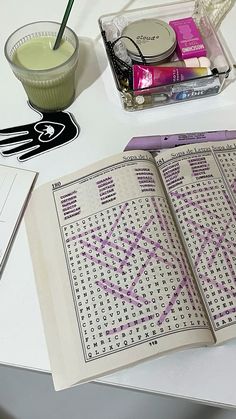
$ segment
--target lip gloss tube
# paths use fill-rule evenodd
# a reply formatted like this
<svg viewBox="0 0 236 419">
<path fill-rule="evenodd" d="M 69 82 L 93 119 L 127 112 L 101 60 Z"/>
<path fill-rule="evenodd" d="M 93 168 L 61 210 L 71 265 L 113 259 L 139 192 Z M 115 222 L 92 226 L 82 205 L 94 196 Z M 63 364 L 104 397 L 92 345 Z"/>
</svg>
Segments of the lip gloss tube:
<svg viewBox="0 0 236 419">
<path fill-rule="evenodd" d="M 189 68 L 173 67 L 160 67 L 140 65 L 135 64 L 133 67 L 133 89 L 135 90 L 148 88 L 155 87 L 167 84 L 171 84 L 181 82 L 187 80 L 193 79 L 211 74 L 209 68 L 205 67 L 193 67 Z"/>
</svg>

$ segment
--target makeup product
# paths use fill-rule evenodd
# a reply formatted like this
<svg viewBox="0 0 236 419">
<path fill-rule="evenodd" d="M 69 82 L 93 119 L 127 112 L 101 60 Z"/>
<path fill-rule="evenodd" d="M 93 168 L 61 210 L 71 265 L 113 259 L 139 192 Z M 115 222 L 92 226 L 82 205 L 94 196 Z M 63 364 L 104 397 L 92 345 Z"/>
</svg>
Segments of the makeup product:
<svg viewBox="0 0 236 419">
<path fill-rule="evenodd" d="M 127 51 L 133 62 L 143 63 L 143 59 L 135 45 L 136 44 L 139 48 L 147 64 L 151 64 L 161 62 L 171 57 L 175 50 L 176 46 L 176 37 L 175 32 L 168 23 L 158 19 L 153 18 L 151 19 L 141 19 L 133 22 L 127 25 L 122 32 L 122 41 L 126 47 Z M 130 41 L 130 37 L 134 42 Z"/>
<path fill-rule="evenodd" d="M 236 130 L 224 130 L 222 131 L 215 131 L 201 132 L 185 133 L 165 135 L 142 136 L 138 137 L 133 137 L 126 146 L 124 150 L 126 151 L 131 150 L 144 150 L 155 151 L 161 149 L 170 148 L 186 144 L 206 142 L 227 140 L 236 139 Z"/>
<path fill-rule="evenodd" d="M 199 30 L 195 22 L 191 16 L 187 18 L 179 19 L 178 20 L 170 21 L 169 24 L 174 30 L 176 34 L 177 44 L 176 52 L 179 58 L 184 60 L 189 58 L 206 56 L 207 54 L 206 48 L 204 44 Z"/>
<path fill-rule="evenodd" d="M 155 87 L 167 84 L 177 83 L 183 81 L 192 79 L 204 76 L 211 74 L 209 69 L 205 67 L 182 68 L 180 67 L 171 67 L 149 66 L 139 65 L 135 64 L 137 65 L 133 65 L 133 89 L 137 91 L 137 90 L 146 88 Z"/>
<path fill-rule="evenodd" d="M 196 58 L 192 58 L 184 60 L 176 61 L 172 61 L 160 64 L 158 64 L 158 66 L 165 67 L 206 67 L 210 68 L 211 67 L 211 63 L 209 59 L 206 57 L 198 57 L 200 58 L 194 57 Z"/>
</svg>

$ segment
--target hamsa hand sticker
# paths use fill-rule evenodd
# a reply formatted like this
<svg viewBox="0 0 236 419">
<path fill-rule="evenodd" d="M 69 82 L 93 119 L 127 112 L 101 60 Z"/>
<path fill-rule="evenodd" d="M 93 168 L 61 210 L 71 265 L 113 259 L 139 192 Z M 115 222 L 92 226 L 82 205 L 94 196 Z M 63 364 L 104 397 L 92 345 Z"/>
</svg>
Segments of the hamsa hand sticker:
<svg viewBox="0 0 236 419">
<path fill-rule="evenodd" d="M 0 154 L 3 156 L 8 156 L 17 155 L 17 159 L 22 162 L 69 143 L 79 136 L 80 129 L 72 114 L 66 111 L 52 112 L 42 112 L 36 111 L 40 116 L 40 120 L 33 123 L 13 127 L 4 129 L 0 129 Z"/>
</svg>

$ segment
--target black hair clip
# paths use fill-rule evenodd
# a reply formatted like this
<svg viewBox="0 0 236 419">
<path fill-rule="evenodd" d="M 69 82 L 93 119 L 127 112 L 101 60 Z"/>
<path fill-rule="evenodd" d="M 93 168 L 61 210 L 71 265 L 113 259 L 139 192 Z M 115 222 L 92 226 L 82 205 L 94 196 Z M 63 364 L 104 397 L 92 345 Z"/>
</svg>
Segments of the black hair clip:
<svg viewBox="0 0 236 419">
<path fill-rule="evenodd" d="M 133 39 L 127 36 L 121 36 L 114 41 L 113 42 L 109 41 L 107 41 L 105 31 L 102 31 L 102 35 L 114 68 L 114 70 L 118 78 L 120 83 L 124 86 L 131 88 L 133 88 L 133 76 L 132 65 L 130 65 L 117 56 L 114 50 L 114 48 L 117 42 L 123 38 L 126 38 L 130 40 L 135 46 L 140 56 L 141 60 L 143 64 L 146 64 L 146 61 L 139 47 Z"/>
</svg>

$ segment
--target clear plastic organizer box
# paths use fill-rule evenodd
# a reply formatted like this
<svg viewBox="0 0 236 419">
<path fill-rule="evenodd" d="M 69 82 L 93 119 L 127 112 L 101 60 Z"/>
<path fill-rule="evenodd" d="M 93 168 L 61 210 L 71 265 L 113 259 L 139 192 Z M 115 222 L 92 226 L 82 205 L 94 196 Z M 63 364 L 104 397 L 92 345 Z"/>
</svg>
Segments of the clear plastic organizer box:
<svg viewBox="0 0 236 419">
<path fill-rule="evenodd" d="M 200 0 L 194 1 L 184 1 L 131 10 L 114 14 L 104 15 L 99 18 L 99 25 L 107 55 L 115 83 L 116 88 L 118 92 L 124 109 L 128 111 L 134 111 L 197 99 L 219 94 L 225 86 L 225 82 L 231 70 L 231 66 L 218 34 L 212 25 L 204 7 L 204 1 Z M 127 54 L 126 47 L 122 39 L 119 39 L 126 26 L 138 20 L 155 18 L 168 23 L 171 21 L 190 17 L 193 18 L 199 30 L 206 49 L 207 55 L 211 63 L 210 70 L 210 74 L 183 81 L 135 90 L 133 89 L 132 76 L 132 68 L 133 62 Z M 172 53 L 171 61 L 179 60 L 175 52 Z"/>
</svg>

